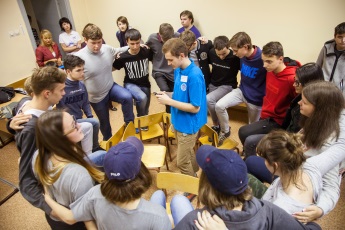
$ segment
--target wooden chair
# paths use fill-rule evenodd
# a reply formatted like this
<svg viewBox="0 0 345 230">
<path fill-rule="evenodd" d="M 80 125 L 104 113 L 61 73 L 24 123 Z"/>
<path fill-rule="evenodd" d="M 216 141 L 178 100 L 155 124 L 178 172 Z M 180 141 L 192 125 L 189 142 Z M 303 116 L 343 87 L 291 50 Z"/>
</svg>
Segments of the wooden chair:
<svg viewBox="0 0 345 230">
<path fill-rule="evenodd" d="M 109 140 L 105 141 L 101 141 L 100 143 L 100 147 L 101 147 L 107 151 L 113 146 L 117 144 L 122 141 L 122 138 L 125 130 L 126 124 L 124 123 L 119 129 Z"/>
<path fill-rule="evenodd" d="M 221 146 L 218 146 L 218 135 L 216 131 L 206 124 L 200 129 L 200 136 L 201 136 L 198 140 L 198 146 L 203 145 L 211 145 L 216 147 L 217 148 L 221 149 L 225 149 L 236 150 L 239 154 L 240 152 L 238 147 L 237 147 L 239 143 L 233 139 L 231 138 L 226 138 Z M 212 140 L 210 143 L 209 139 L 213 139 Z"/>
<path fill-rule="evenodd" d="M 148 140 L 158 138 L 158 143 L 160 143 L 160 138 L 163 137 L 164 139 L 163 120 L 163 116 L 164 112 L 159 112 L 161 113 L 152 114 L 135 118 L 134 122 L 135 128 L 136 126 L 139 130 L 139 136 L 140 140 Z M 148 131 L 142 131 L 141 128 L 144 127 L 148 127 Z"/>
<path fill-rule="evenodd" d="M 175 134 L 172 130 L 171 127 L 171 114 L 169 113 L 164 113 L 163 116 L 164 127 L 165 139 L 166 145 L 170 159 L 170 161 L 172 161 L 170 147 L 171 144 L 172 146 L 172 142 L 175 138 L 176 139 Z M 169 146 L 169 142 L 170 140 L 170 144 Z"/>
<path fill-rule="evenodd" d="M 169 170 L 168 161 L 167 163 L 166 154 L 166 148 L 164 145 L 156 144 L 144 144 L 144 152 L 142 156 L 142 161 L 148 169 L 155 169 L 159 172 L 161 167 L 165 165 L 166 163 L 167 170 Z M 135 133 L 135 128 L 133 122 L 130 122 L 125 129 L 122 139 L 122 141 L 124 141 L 130 136 L 135 136 L 136 132 Z"/>
<path fill-rule="evenodd" d="M 158 172 L 156 180 L 156 184 L 158 188 L 163 190 L 165 194 L 166 198 L 167 196 L 167 191 L 165 190 L 172 190 L 190 193 L 193 194 L 198 195 L 199 183 L 199 178 L 188 175 L 178 173 L 166 172 Z M 166 209 L 169 216 L 171 213 L 170 207 L 170 203 L 166 203 Z"/>
</svg>

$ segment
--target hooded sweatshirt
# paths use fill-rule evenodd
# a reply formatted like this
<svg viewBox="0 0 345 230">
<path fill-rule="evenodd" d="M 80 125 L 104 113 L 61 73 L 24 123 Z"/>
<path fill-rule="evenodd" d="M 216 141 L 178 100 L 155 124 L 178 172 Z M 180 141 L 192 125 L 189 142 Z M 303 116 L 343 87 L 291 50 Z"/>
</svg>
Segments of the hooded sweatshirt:
<svg viewBox="0 0 345 230">
<path fill-rule="evenodd" d="M 294 230 L 307 229 L 314 230 L 321 229 L 320 226 L 315 223 L 311 222 L 305 225 L 296 220 L 290 215 L 282 209 L 269 202 L 265 201 L 261 201 L 254 197 L 252 200 L 245 202 L 241 211 L 232 210 L 228 210 L 224 207 L 219 207 L 214 210 L 208 210 L 212 215 L 216 214 L 224 221 L 226 226 L 228 229 L 245 230 L 259 230 L 274 229 L 285 230 L 289 229 Z M 197 213 L 203 211 L 198 209 L 189 213 L 176 225 L 175 230 L 197 229 L 196 225 L 194 224 L 194 220 L 197 220 Z"/>
<path fill-rule="evenodd" d="M 273 72 L 267 72 L 266 79 L 266 94 L 263 99 L 263 103 L 261 115 L 261 119 L 271 118 L 281 126 L 286 115 L 287 110 L 289 107 L 291 102 L 297 95 L 293 86 L 294 80 L 295 72 L 300 63 L 296 62 L 298 66 L 288 66 L 282 71 L 276 74 L 272 71 Z"/>
<path fill-rule="evenodd" d="M 257 106 L 262 106 L 263 100 L 264 95 L 265 97 L 266 77 L 266 70 L 263 66 L 263 62 L 261 56 L 262 51 L 259 47 L 255 46 L 254 56 L 249 58 L 245 57 L 240 59 L 241 70 L 241 79 L 240 88 L 245 98 L 248 102 Z"/>
</svg>

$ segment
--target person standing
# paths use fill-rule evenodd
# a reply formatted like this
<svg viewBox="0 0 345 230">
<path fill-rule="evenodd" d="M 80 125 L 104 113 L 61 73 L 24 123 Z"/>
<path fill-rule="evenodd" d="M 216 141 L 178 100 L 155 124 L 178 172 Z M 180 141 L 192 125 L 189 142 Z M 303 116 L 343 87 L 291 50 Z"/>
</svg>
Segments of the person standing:
<svg viewBox="0 0 345 230">
<path fill-rule="evenodd" d="M 336 26 L 334 32 L 334 39 L 326 42 L 321 50 L 316 62 L 322 69 L 324 73 L 325 80 L 332 82 L 343 92 L 343 95 L 345 95 L 344 87 L 345 71 L 345 21 Z"/>
<path fill-rule="evenodd" d="M 202 72 L 199 67 L 196 66 L 192 60 L 188 58 L 188 49 L 184 42 L 178 38 L 172 38 L 165 43 L 162 50 L 169 65 L 171 65 L 174 69 L 174 79 L 175 83 L 172 98 L 165 92 L 159 92 L 156 96 L 159 103 L 171 106 L 171 113 L 172 123 L 176 132 L 177 146 L 177 166 L 180 170 L 182 174 L 186 174 L 194 177 L 199 168 L 196 162 L 195 156 L 194 147 L 199 129 L 207 122 L 206 90 Z"/>
<path fill-rule="evenodd" d="M 80 50 L 82 41 L 80 36 L 78 32 L 74 31 L 71 23 L 69 19 L 65 17 L 63 17 L 59 20 L 59 24 L 62 32 L 59 36 L 59 42 L 63 50 L 66 54 L 72 54 Z"/>
<path fill-rule="evenodd" d="M 180 18 L 182 27 L 176 32 L 181 33 L 186 30 L 190 30 L 195 34 L 196 38 L 202 37 L 201 36 L 201 34 L 195 25 L 193 25 L 194 21 L 193 13 L 191 11 L 187 10 L 184 11 L 180 13 Z"/>
<path fill-rule="evenodd" d="M 126 51 L 129 47 L 118 48 L 114 48 L 108 45 L 102 43 L 102 39 L 103 35 L 101 29 L 97 26 L 90 23 L 85 26 L 82 34 L 86 43 L 86 47 L 73 55 L 75 55 L 81 58 L 85 61 L 84 72 L 85 70 L 84 79 L 85 77 L 84 83 L 89 95 L 89 100 L 100 122 L 100 129 L 103 136 L 103 140 L 108 140 L 112 135 L 111 127 L 109 117 L 109 101 L 114 101 L 121 104 L 125 124 L 134 121 L 133 106 L 133 100 L 130 92 L 114 82 L 112 75 L 112 65 L 118 53 Z"/>
</svg>

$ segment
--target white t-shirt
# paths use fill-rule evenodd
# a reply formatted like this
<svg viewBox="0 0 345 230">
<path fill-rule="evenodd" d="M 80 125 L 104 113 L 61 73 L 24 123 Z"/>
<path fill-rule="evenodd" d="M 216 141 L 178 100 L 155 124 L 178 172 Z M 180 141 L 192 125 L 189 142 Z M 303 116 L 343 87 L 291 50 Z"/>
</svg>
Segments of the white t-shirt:
<svg viewBox="0 0 345 230">
<path fill-rule="evenodd" d="M 78 32 L 72 30 L 69 35 L 65 32 L 61 33 L 59 36 L 59 42 L 60 44 L 64 44 L 68 47 L 77 45 L 81 38 L 78 33 Z M 71 54 L 75 52 L 72 52 L 68 54 Z"/>
</svg>

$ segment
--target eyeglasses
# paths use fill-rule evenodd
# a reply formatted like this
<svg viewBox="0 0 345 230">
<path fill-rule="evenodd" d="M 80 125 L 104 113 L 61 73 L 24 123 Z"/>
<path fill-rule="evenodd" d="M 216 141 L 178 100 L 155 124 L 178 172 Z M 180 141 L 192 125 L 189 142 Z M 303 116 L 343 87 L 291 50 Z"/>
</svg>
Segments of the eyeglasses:
<svg viewBox="0 0 345 230">
<path fill-rule="evenodd" d="M 297 87 L 298 86 L 301 84 L 299 80 L 296 80 L 296 77 L 294 77 L 294 83 Z"/>
<path fill-rule="evenodd" d="M 77 121 L 74 115 L 72 115 L 73 120 L 73 124 L 71 125 L 74 127 L 63 135 L 66 136 L 73 132 L 74 130 L 78 129 L 77 125 Z"/>
</svg>

